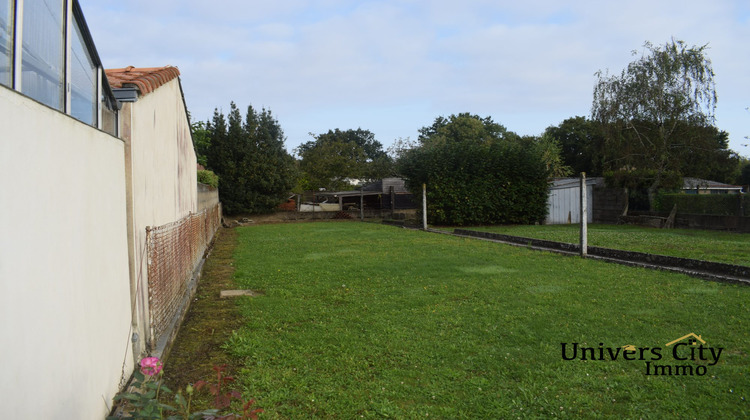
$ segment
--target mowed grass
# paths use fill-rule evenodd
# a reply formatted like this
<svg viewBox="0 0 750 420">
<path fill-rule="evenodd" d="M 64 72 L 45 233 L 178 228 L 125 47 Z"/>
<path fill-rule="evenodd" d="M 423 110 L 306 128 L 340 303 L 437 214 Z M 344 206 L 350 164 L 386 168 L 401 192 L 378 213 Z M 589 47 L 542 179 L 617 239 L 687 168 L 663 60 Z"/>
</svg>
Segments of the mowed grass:
<svg viewBox="0 0 750 420">
<path fill-rule="evenodd" d="M 750 288 L 704 281 L 680 275 L 634 268 L 457 237 L 356 222 L 265 225 L 239 228 L 234 260 L 237 287 L 264 291 L 264 296 L 238 300 L 244 323 L 224 347 L 243 366 L 236 377 L 245 397 L 254 397 L 266 411 L 262 418 L 306 419 L 311 418 L 464 418 L 468 419 L 617 417 L 632 418 L 737 418 L 750 416 L 750 357 Z M 572 360 L 562 360 L 562 343 L 591 347 L 616 349 L 626 345 L 661 349 L 662 359 L 651 363 L 706 369 L 704 376 L 646 376 L 647 349 L 645 360 Z M 710 347 L 723 349 L 717 364 L 710 366 L 711 360 L 675 361 L 665 344 L 692 332 L 701 335 Z M 690 357 L 686 345 L 679 357 Z"/>
<path fill-rule="evenodd" d="M 742 265 L 750 265 L 750 234 L 715 231 L 680 229 L 663 229 L 626 225 L 588 224 L 588 245 L 594 246 L 688 258 Z M 579 224 L 568 225 L 514 225 L 483 227 L 470 227 L 465 229 L 487 231 L 510 235 L 572 243 L 579 243 Z"/>
</svg>

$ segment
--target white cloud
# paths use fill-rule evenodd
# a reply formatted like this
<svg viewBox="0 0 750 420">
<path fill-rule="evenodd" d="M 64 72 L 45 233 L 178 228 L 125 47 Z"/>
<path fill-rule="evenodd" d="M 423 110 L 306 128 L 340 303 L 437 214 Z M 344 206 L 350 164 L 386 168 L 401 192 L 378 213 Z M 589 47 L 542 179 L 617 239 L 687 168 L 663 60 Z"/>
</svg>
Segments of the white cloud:
<svg viewBox="0 0 750 420">
<path fill-rule="evenodd" d="M 320 132 L 334 128 L 363 128 L 372 130 L 385 145 L 398 137 L 417 136 L 417 130 L 440 115 L 467 111 L 490 116 L 519 134 L 536 134 L 568 117 L 588 114 L 597 69 L 619 72 L 632 58 L 629 51 L 640 48 L 646 39 L 659 45 L 673 37 L 698 45 L 709 43 L 719 92 L 718 127 L 730 132 L 732 148 L 749 155 L 750 150 L 739 145 L 750 132 L 750 114 L 743 109 L 750 105 L 747 71 L 750 64 L 750 7 L 742 0 L 696 0 L 576 1 L 534 0 L 521 2 L 424 0 L 358 1 L 334 0 L 269 2 L 173 0 L 131 1 L 79 0 L 104 63 L 107 67 L 176 65 L 180 68 L 188 107 L 196 119 L 209 119 L 215 107 L 227 109 L 229 102 L 271 108 L 289 137 L 288 149 L 307 139 L 307 131 Z"/>
</svg>

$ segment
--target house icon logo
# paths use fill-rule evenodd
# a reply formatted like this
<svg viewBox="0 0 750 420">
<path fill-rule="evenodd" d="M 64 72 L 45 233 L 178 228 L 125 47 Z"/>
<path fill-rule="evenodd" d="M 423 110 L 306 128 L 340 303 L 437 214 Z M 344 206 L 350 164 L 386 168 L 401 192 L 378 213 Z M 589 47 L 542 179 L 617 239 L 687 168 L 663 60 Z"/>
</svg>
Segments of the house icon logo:
<svg viewBox="0 0 750 420">
<path fill-rule="evenodd" d="M 629 344 L 631 345 L 626 345 L 622 346 L 623 350 L 625 351 L 629 351 L 633 352 L 637 351 L 637 347 L 635 345 Z"/>
<path fill-rule="evenodd" d="M 671 346 L 688 338 L 688 344 L 694 346 L 698 345 L 698 341 L 702 344 L 706 344 L 706 341 L 702 339 L 701 335 L 697 335 L 694 333 L 690 333 L 686 335 L 670 342 L 665 345 L 667 347 Z"/>
</svg>

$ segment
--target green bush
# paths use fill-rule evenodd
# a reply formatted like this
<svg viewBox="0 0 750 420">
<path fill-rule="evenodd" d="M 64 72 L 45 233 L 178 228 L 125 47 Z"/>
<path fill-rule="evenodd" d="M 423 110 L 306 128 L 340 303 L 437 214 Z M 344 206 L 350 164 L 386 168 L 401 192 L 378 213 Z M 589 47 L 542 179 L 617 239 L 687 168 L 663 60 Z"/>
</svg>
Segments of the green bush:
<svg viewBox="0 0 750 420">
<path fill-rule="evenodd" d="M 213 172 L 209 170 L 198 170 L 197 173 L 197 182 L 208 185 L 218 189 L 219 177 Z"/>
<path fill-rule="evenodd" d="M 437 130 L 430 138 L 423 141 L 421 146 L 404 153 L 399 161 L 399 172 L 406 178 L 408 187 L 415 195 L 419 203 L 422 199 L 422 184 L 427 183 L 428 220 L 433 224 L 452 225 L 501 224 L 522 224 L 533 223 L 544 219 L 547 213 L 548 173 L 539 148 L 531 141 L 522 140 L 507 133 L 497 136 L 487 130 L 488 120 L 481 120 L 463 114 L 457 117 L 452 116 L 451 121 Z M 460 136 L 452 132 L 460 130 Z"/>
<path fill-rule="evenodd" d="M 750 216 L 750 198 L 745 194 L 740 195 L 734 194 L 707 194 L 661 193 L 657 196 L 656 204 L 656 211 L 669 212 L 676 203 L 678 213 L 689 214 L 728 215 L 734 216 L 738 214 L 740 205 L 742 204 L 744 216 Z"/>
</svg>

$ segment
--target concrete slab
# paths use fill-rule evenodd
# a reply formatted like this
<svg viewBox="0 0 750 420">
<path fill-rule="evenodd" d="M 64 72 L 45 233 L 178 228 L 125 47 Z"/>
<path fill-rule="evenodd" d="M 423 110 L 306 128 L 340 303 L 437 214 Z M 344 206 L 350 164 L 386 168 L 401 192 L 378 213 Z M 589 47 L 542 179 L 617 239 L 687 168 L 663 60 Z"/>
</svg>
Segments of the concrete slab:
<svg viewBox="0 0 750 420">
<path fill-rule="evenodd" d="M 260 293 L 252 290 L 224 290 L 220 292 L 220 298 L 227 298 L 241 296 L 248 296 L 255 297 L 260 296 Z"/>
</svg>

